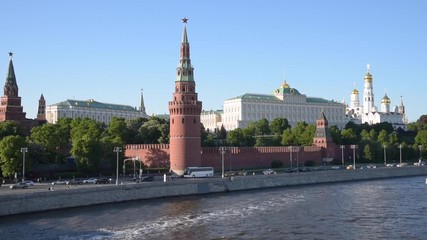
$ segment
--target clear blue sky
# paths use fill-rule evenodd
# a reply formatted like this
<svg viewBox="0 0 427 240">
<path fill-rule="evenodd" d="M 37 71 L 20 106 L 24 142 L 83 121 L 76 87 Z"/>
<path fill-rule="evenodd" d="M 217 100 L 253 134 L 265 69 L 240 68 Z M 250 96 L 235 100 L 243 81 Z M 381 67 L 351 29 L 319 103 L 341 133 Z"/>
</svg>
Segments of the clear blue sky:
<svg viewBox="0 0 427 240">
<path fill-rule="evenodd" d="M 68 1 L 46 0 L 42 1 L 19 0 L 0 2 L 0 75 L 4 84 L 9 58 L 7 52 L 15 52 L 13 60 L 23 107 L 29 118 L 36 117 L 39 96 L 43 93 L 48 105 L 71 99 L 85 100 L 92 99 L 102 102 L 139 106 L 140 88 L 144 89 L 144 99 L 148 115 L 168 113 L 168 103 L 172 98 L 183 28 L 181 18 L 185 17 L 189 19 L 187 27 L 199 98 L 203 103 L 203 110 L 222 109 L 223 101 L 247 93 L 260 93 L 271 94 L 283 82 L 285 73 L 289 84 L 308 96 L 349 102 L 354 83 L 363 97 L 363 80 L 367 64 L 371 64 L 371 72 L 374 78 L 375 105 L 379 108 L 381 99 L 386 91 L 392 102 L 392 106 L 399 104 L 402 96 L 410 122 L 427 113 L 425 94 L 427 87 L 427 1 L 421 0 L 363 0 L 351 1 L 333 0 L 265 1 L 235 0 L 195 1 L 83 0 Z"/>
</svg>

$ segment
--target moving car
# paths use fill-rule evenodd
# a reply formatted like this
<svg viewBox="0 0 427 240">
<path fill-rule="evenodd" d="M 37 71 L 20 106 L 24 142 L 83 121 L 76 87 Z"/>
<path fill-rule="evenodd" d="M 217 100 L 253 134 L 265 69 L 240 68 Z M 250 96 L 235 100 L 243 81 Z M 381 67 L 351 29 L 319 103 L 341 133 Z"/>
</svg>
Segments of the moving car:
<svg viewBox="0 0 427 240">
<path fill-rule="evenodd" d="M 276 172 L 271 169 L 266 169 L 268 170 L 264 170 L 262 173 L 265 175 L 267 175 L 278 174 Z"/>
<path fill-rule="evenodd" d="M 53 184 L 51 185 L 66 185 L 68 181 L 68 180 L 63 179 L 65 180 L 60 179 L 51 183 Z"/>
<path fill-rule="evenodd" d="M 70 185 L 78 185 L 83 184 L 83 180 L 81 179 L 75 178 L 77 179 L 72 179 L 66 182 L 68 183 L 65 184 Z"/>
<path fill-rule="evenodd" d="M 137 183 L 142 182 L 150 182 L 154 181 L 154 176 L 147 176 L 143 177 L 141 179 L 137 179 L 136 181 Z"/>
<path fill-rule="evenodd" d="M 96 184 L 97 183 L 97 179 L 95 178 L 91 178 L 83 180 L 84 185 L 85 184 L 90 184 L 88 183 L 92 184 Z"/>
<path fill-rule="evenodd" d="M 29 185 L 24 182 L 21 182 L 14 184 L 9 187 L 12 189 L 17 189 L 19 188 L 24 189 L 28 188 Z"/>
<path fill-rule="evenodd" d="M 25 183 L 29 186 L 34 186 L 34 182 L 30 180 L 27 180 L 23 182 Z"/>
<path fill-rule="evenodd" d="M 110 179 L 108 178 L 101 178 L 96 180 L 96 184 L 110 184 L 112 181 L 111 177 Z"/>
</svg>

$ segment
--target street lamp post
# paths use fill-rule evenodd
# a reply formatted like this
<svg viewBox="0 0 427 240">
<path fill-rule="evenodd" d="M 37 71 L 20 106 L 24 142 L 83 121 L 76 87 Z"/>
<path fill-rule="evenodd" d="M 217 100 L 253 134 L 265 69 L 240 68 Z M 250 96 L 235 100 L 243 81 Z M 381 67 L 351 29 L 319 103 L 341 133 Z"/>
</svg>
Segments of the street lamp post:
<svg viewBox="0 0 427 240">
<path fill-rule="evenodd" d="M 292 165 L 292 157 L 293 147 L 291 146 L 287 147 L 289 148 L 290 154 L 290 164 L 291 170 L 293 166 Z"/>
<path fill-rule="evenodd" d="M 402 151 L 403 145 L 401 144 L 400 143 L 398 147 L 400 150 L 400 164 L 402 164 Z"/>
<path fill-rule="evenodd" d="M 420 156 L 419 161 L 422 161 L 422 151 L 421 153 L 422 149 L 422 145 L 418 145 L 419 151 Z"/>
<path fill-rule="evenodd" d="M 387 166 L 386 155 L 386 150 L 387 146 L 385 144 L 383 145 L 384 151 L 384 166 Z"/>
<path fill-rule="evenodd" d="M 299 171 L 299 154 L 300 148 L 298 145 L 295 149 L 297 152 L 297 156 L 296 160 L 297 166 L 297 174 Z"/>
<path fill-rule="evenodd" d="M 356 158 L 355 151 L 357 147 L 357 145 L 351 145 L 351 149 L 353 149 L 353 168 L 355 171 L 356 167 L 356 161 L 355 156 Z"/>
<path fill-rule="evenodd" d="M 25 180 L 25 153 L 28 152 L 28 148 L 27 147 L 23 147 L 22 146 L 21 151 L 23 155 L 23 173 L 22 182 L 26 181 Z"/>
<path fill-rule="evenodd" d="M 118 177 L 119 161 L 119 153 L 122 152 L 122 147 L 114 147 L 113 152 L 116 152 L 117 154 L 116 169 L 116 185 L 118 185 Z"/>
<path fill-rule="evenodd" d="M 342 164 L 344 167 L 344 151 L 345 145 L 341 145 L 340 148 L 341 148 L 342 158 Z"/>
<path fill-rule="evenodd" d="M 227 150 L 227 147 L 221 146 L 219 149 L 220 152 L 222 156 L 222 178 L 224 178 L 224 155 Z"/>
</svg>

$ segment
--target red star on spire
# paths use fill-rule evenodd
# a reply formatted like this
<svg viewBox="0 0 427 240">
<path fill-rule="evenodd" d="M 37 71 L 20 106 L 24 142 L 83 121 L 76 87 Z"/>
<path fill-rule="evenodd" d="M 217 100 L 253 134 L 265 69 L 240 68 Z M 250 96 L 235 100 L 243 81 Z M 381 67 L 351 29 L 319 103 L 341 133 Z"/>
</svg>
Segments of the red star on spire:
<svg viewBox="0 0 427 240">
<path fill-rule="evenodd" d="M 188 19 L 184 17 L 183 20 L 182 18 L 183 23 L 187 23 Z"/>
</svg>

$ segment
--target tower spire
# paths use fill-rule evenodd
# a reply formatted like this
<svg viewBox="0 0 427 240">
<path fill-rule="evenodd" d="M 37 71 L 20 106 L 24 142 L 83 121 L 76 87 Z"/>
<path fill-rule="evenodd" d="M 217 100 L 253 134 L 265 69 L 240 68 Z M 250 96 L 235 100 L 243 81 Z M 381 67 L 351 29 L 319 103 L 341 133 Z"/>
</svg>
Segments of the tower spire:
<svg viewBox="0 0 427 240">
<path fill-rule="evenodd" d="M 144 113 L 145 113 L 145 108 L 143 94 L 143 89 L 141 89 L 141 98 L 140 102 L 141 100 L 139 110 Z"/>
<path fill-rule="evenodd" d="M 7 96 L 18 96 L 18 87 L 17 85 L 15 73 L 12 59 L 13 55 L 13 52 L 9 52 L 10 59 L 9 64 L 8 71 L 4 88 L 4 95 Z"/>
<path fill-rule="evenodd" d="M 179 64 L 177 68 L 177 80 L 175 81 L 194 81 L 193 70 L 194 70 L 191 63 L 190 54 L 190 47 L 187 35 L 186 25 L 188 20 L 187 18 L 183 18 L 182 20 L 184 24 L 184 27 L 182 40 L 180 50 L 180 59 Z"/>
</svg>

